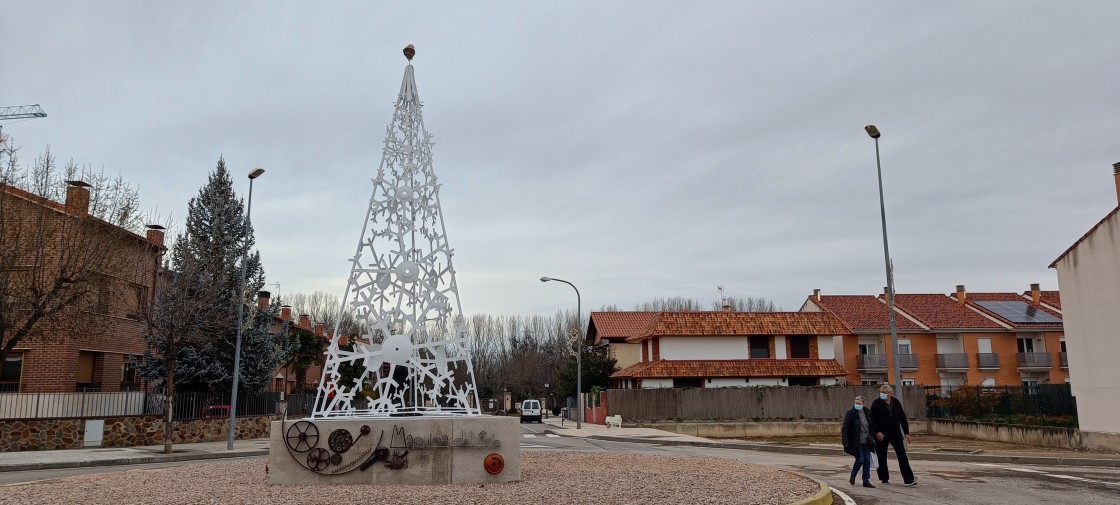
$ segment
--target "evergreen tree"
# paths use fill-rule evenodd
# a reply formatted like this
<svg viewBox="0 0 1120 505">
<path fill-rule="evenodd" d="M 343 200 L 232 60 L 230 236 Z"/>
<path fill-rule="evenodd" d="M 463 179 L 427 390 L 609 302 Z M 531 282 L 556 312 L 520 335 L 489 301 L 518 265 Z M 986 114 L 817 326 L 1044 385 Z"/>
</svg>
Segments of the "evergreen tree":
<svg viewBox="0 0 1120 505">
<path fill-rule="evenodd" d="M 253 249 L 255 242 L 241 199 L 237 198 L 224 159 L 220 157 L 216 170 L 210 174 L 208 182 L 189 203 L 184 232 L 178 236 L 171 253 L 171 269 L 199 272 L 183 282 L 169 284 L 167 288 L 188 290 L 179 297 L 192 297 L 189 306 L 204 304 L 212 307 L 209 334 L 176 347 L 174 383 L 183 391 L 202 391 L 227 390 L 231 387 L 238 318 L 238 303 L 246 305 L 246 316 L 242 322 L 242 357 L 239 377 L 241 392 L 257 392 L 265 387 L 277 365 L 282 362 L 291 345 L 285 327 L 275 334 L 269 330 L 277 307 L 257 310 L 256 293 L 266 284 L 259 253 Z M 162 358 L 157 335 L 149 335 L 149 352 L 142 373 L 151 380 L 166 377 L 166 360 Z M 245 290 L 241 289 L 241 260 L 245 257 Z M 162 310 L 175 310 L 175 307 L 161 307 Z M 197 300 L 191 293 L 206 298 Z"/>
</svg>

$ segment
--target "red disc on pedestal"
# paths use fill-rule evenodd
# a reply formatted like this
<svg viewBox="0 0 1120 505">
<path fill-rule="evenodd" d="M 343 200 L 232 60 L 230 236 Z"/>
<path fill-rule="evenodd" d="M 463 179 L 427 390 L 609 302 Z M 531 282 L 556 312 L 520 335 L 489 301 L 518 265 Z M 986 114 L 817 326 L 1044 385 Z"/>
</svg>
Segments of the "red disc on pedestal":
<svg viewBox="0 0 1120 505">
<path fill-rule="evenodd" d="M 487 472 L 491 474 L 499 474 L 504 468 L 504 458 L 499 454 L 495 453 L 491 453 L 484 458 L 484 467 Z"/>
</svg>

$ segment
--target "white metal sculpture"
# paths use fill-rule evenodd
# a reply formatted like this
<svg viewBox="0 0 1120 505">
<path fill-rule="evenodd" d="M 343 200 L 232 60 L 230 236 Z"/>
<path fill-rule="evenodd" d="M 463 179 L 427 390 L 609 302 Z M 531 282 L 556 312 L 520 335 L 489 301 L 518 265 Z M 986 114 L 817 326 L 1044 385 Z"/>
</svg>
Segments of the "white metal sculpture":
<svg viewBox="0 0 1120 505">
<path fill-rule="evenodd" d="M 415 52 L 411 45 L 404 52 L 409 59 L 391 123 L 387 129 L 382 159 L 373 183 L 373 190 L 353 264 L 342 306 L 356 316 L 364 334 L 353 342 L 353 352 L 340 348 L 340 316 L 327 352 L 311 418 L 356 417 L 480 415 L 478 397 L 458 292 L 439 199 L 440 186 L 432 169 L 432 136 L 425 130 L 411 60 Z M 344 379 L 343 367 L 364 367 L 364 372 L 355 380 Z M 364 388 L 370 395 L 359 394 Z"/>
</svg>

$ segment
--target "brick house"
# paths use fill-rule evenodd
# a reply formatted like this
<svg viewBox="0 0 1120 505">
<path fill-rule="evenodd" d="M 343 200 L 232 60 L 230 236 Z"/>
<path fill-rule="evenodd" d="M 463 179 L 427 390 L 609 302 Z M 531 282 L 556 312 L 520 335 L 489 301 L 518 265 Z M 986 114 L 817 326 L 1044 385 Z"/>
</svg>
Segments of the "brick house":
<svg viewBox="0 0 1120 505">
<path fill-rule="evenodd" d="M 836 358 L 837 342 L 852 332 L 839 318 L 827 313 L 787 312 L 657 312 L 593 313 L 594 336 L 607 341 L 609 346 L 619 345 L 619 328 L 629 328 L 624 345 L 638 345 L 639 361 L 612 374 L 611 379 L 613 388 L 710 387 L 739 387 L 777 385 L 826 385 L 842 383 L 848 373 Z M 630 324 L 612 327 L 608 322 L 626 321 Z M 644 320 L 650 321 L 643 328 L 636 323 Z"/>
<path fill-rule="evenodd" d="M 45 286 L 59 277 L 54 273 L 68 264 L 74 272 L 81 255 L 101 255 L 112 259 L 83 262 L 80 276 L 89 288 L 82 298 L 53 317 L 38 324 L 34 333 L 18 342 L 0 366 L 0 391 L 17 392 L 122 391 L 140 387 L 135 373 L 128 364 L 130 355 L 141 356 L 145 347 L 140 310 L 151 302 L 155 280 L 165 251 L 163 227 L 150 226 L 145 237 L 89 215 L 90 186 L 80 181 L 69 181 L 65 202 L 59 203 L 10 186 L 0 185 L 0 202 L 6 222 L 0 240 L 7 253 L 16 252 L 13 257 L 29 258 L 27 250 L 42 251 L 42 255 L 24 264 L 18 264 L 21 260 L 0 263 L 0 269 L 6 269 L 11 298 L 8 305 L 16 312 L 32 310 L 18 297 L 30 287 Z M 41 234 L 42 241 L 29 246 L 35 238 L 29 231 Z"/>
<path fill-rule="evenodd" d="M 1043 291 L 1034 283 L 1029 292 L 968 293 L 962 284 L 953 294 L 895 294 L 896 326 L 899 343 L 898 361 L 904 385 L 1025 385 L 1068 382 L 1068 367 L 1066 363 L 1060 297 L 1056 291 Z M 889 382 L 888 372 L 897 359 L 891 351 L 886 295 L 823 295 L 816 289 L 802 306 L 801 311 L 833 313 L 853 329 L 853 336 L 844 339 L 840 354 L 849 371 L 848 383 L 875 384 Z"/>
<path fill-rule="evenodd" d="M 279 331 L 280 325 L 284 322 L 289 322 L 289 335 L 313 335 L 323 340 L 324 348 L 330 343 L 334 331 L 325 331 L 325 324 L 321 322 L 313 323 L 309 315 L 305 314 L 298 315 L 298 319 L 293 320 L 292 308 L 285 304 L 281 309 L 279 320 L 273 323 L 272 331 Z M 297 383 L 296 372 L 288 367 L 281 366 L 275 372 L 269 386 L 269 391 L 291 394 L 295 388 Z M 308 387 L 313 389 L 318 386 L 322 369 L 320 365 L 311 364 L 308 368 L 306 377 Z M 345 343 L 346 339 L 341 342 Z"/>
</svg>

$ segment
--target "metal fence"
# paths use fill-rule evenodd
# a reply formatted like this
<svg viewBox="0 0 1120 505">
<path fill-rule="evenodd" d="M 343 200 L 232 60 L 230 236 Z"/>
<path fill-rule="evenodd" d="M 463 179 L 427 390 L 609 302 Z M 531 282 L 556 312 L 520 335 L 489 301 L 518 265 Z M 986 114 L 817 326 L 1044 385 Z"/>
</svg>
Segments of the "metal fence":
<svg viewBox="0 0 1120 505">
<path fill-rule="evenodd" d="M 770 387 L 658 389 L 613 389 L 607 391 L 608 415 L 620 415 L 629 422 L 783 420 L 797 419 L 814 420 L 838 420 L 851 407 L 853 398 L 858 395 L 866 396 L 868 403 L 878 395 L 878 386 L 782 386 Z M 927 410 L 925 405 L 926 395 L 922 387 L 906 386 L 898 393 L 910 419 L 924 418 Z"/>
<path fill-rule="evenodd" d="M 979 419 L 995 416 L 1040 416 L 1051 417 L 1062 416 L 1077 417 L 1076 402 L 1069 384 L 1041 384 L 1030 386 L 926 386 L 925 391 L 927 396 L 928 416 L 932 418 L 958 418 Z"/>
<path fill-rule="evenodd" d="M 38 393 L 0 393 L 0 420 L 35 419 L 97 418 L 164 414 L 167 400 L 166 392 L 157 391 Z M 230 393 L 196 393 L 175 393 L 174 398 L 174 418 L 178 420 L 229 416 Z M 267 415 L 277 413 L 279 408 L 280 392 L 266 392 L 251 394 L 239 394 L 237 405 L 237 416 Z M 287 399 L 287 412 L 289 416 L 303 415 L 310 411 L 310 395 L 289 395 Z"/>
</svg>

